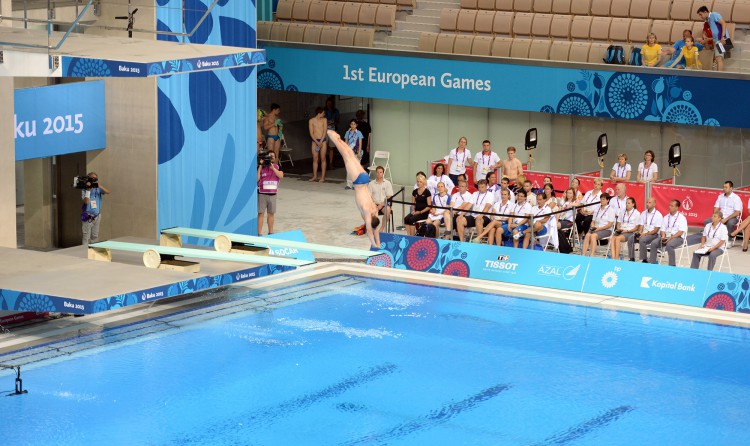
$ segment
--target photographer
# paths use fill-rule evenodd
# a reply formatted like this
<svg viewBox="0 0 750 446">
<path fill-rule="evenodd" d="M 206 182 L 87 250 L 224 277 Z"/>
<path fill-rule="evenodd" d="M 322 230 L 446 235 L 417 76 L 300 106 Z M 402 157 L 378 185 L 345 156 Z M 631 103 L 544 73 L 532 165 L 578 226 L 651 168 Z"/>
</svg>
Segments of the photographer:
<svg viewBox="0 0 750 446">
<path fill-rule="evenodd" d="M 110 194 L 110 191 L 98 183 L 98 175 L 94 172 L 90 172 L 87 176 L 87 180 L 85 184 L 85 188 L 82 192 L 82 198 L 83 202 L 81 218 L 82 222 L 82 244 L 85 246 L 96 241 L 98 237 L 101 218 L 101 200 L 103 194 Z"/>
<path fill-rule="evenodd" d="M 279 180 L 284 177 L 276 158 L 276 154 L 272 151 L 261 151 L 258 156 L 258 235 L 262 235 L 264 213 L 268 212 L 267 222 L 269 235 L 273 233 L 274 220 L 274 216 L 276 209 L 276 196 L 278 189 Z"/>
</svg>

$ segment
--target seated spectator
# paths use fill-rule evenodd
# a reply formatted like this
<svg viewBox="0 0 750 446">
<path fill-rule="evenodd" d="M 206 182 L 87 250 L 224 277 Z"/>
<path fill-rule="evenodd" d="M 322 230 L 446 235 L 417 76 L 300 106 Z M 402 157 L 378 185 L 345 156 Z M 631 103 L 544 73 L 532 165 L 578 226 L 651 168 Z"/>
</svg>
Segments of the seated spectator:
<svg viewBox="0 0 750 446">
<path fill-rule="evenodd" d="M 497 153 L 491 151 L 491 144 L 489 140 L 484 140 L 482 144 L 483 149 L 482 152 L 476 154 L 472 165 L 474 173 L 474 181 L 477 182 L 482 179 L 487 179 L 488 175 L 492 172 L 494 173 L 496 169 L 502 167 L 503 163 Z"/>
<path fill-rule="evenodd" d="M 676 266 L 675 255 L 675 249 L 681 247 L 684 241 L 688 228 L 687 221 L 685 217 L 679 210 L 681 204 L 680 201 L 675 199 L 670 201 L 669 212 L 662 220 L 662 225 L 659 236 L 650 242 L 651 256 L 651 263 L 656 263 L 656 253 L 661 245 L 667 252 L 670 266 Z"/>
<path fill-rule="evenodd" d="M 535 206 L 537 205 L 536 200 L 536 194 L 533 190 L 531 181 L 527 179 L 525 179 L 523 183 L 523 189 L 526 193 L 527 195 L 527 202 L 529 202 L 531 206 Z"/>
<path fill-rule="evenodd" d="M 428 217 L 428 221 L 435 226 L 435 233 L 437 238 L 440 233 L 440 225 L 444 224 L 446 229 L 443 234 L 444 238 L 449 239 L 452 233 L 452 224 L 451 213 L 449 208 L 451 203 L 451 196 L 447 192 L 445 184 L 442 181 L 437 184 L 437 194 L 432 197 L 432 205 Z"/>
<path fill-rule="evenodd" d="M 743 208 L 742 202 L 738 195 L 733 192 L 733 182 L 729 180 L 724 182 L 723 191 L 718 197 L 714 206 L 714 212 L 719 211 L 725 216 L 720 222 L 726 225 L 728 230 L 731 229 L 734 231 L 740 219 Z M 688 245 L 697 244 L 701 238 L 701 234 L 693 234 L 688 239 Z M 712 223 L 713 215 L 704 221 L 704 224 Z M 726 248 L 728 249 L 732 247 L 732 242 L 728 241 Z"/>
<path fill-rule="evenodd" d="M 418 171 L 415 176 L 418 179 L 420 176 L 424 176 L 426 179 L 426 174 L 422 171 Z M 415 182 L 413 189 L 416 190 L 419 186 L 418 187 L 418 182 Z M 429 186 L 428 189 L 429 191 Z"/>
<path fill-rule="evenodd" d="M 581 201 L 581 205 L 585 206 L 578 209 L 578 212 L 575 221 L 577 228 L 578 234 L 582 235 L 588 232 L 591 225 L 594 213 L 599 209 L 600 205 L 598 202 L 602 193 L 601 188 L 604 182 L 599 178 L 594 179 L 594 189 L 586 193 Z"/>
<path fill-rule="evenodd" d="M 573 188 L 569 188 L 565 191 L 561 206 L 566 212 L 558 215 L 558 220 L 557 225 L 559 229 L 567 229 L 573 226 L 575 216 L 575 212 L 574 207 L 580 204 L 575 195 L 575 191 Z"/>
<path fill-rule="evenodd" d="M 560 200 L 557 199 L 554 187 L 551 183 L 545 183 L 542 189 L 542 193 L 545 197 L 545 201 L 547 206 L 553 211 L 557 210 Z"/>
<path fill-rule="evenodd" d="M 472 162 L 471 153 L 466 147 L 468 142 L 467 138 L 462 136 L 458 142 L 458 146 L 450 151 L 448 158 L 448 163 L 447 168 L 449 177 L 455 185 L 458 181 L 458 175 L 466 173 L 466 167 Z"/>
<path fill-rule="evenodd" d="M 626 209 L 627 201 L 628 197 L 626 194 L 626 185 L 623 183 L 618 183 L 615 187 L 615 191 L 616 195 L 611 200 L 610 204 L 615 211 L 617 218 L 621 219 L 622 214 Z"/>
<path fill-rule="evenodd" d="M 609 178 L 612 182 L 630 181 L 632 170 L 631 165 L 627 161 L 627 155 L 623 153 L 618 155 L 618 162 L 613 165 Z"/>
<path fill-rule="evenodd" d="M 497 182 L 497 176 L 495 172 L 493 171 L 494 172 L 490 172 L 487 176 L 488 187 L 488 191 L 492 193 L 497 197 L 497 192 L 500 190 L 500 186 Z"/>
<path fill-rule="evenodd" d="M 646 44 L 642 47 L 641 51 L 643 60 L 643 65 L 647 67 L 656 67 L 660 61 L 660 57 L 662 53 L 662 47 L 657 42 L 657 36 L 653 33 L 649 33 L 647 36 L 647 40 Z"/>
<path fill-rule="evenodd" d="M 439 182 L 443 182 L 447 190 L 448 191 L 452 191 L 455 186 L 453 182 L 448 175 L 445 174 L 445 166 L 441 163 L 437 163 L 433 169 L 433 174 L 427 180 L 427 185 L 430 191 L 433 196 L 437 194 L 437 185 Z"/>
<path fill-rule="evenodd" d="M 696 45 L 692 37 L 689 36 L 684 38 L 684 43 L 674 60 L 668 67 L 673 68 L 675 67 L 682 68 L 700 70 L 703 68 L 699 56 L 699 49 Z"/>
<path fill-rule="evenodd" d="M 459 183 L 462 181 L 467 182 L 467 178 L 465 174 L 460 174 L 459 176 L 458 174 L 458 179 Z M 456 184 L 451 190 L 451 196 L 459 191 L 458 183 L 456 183 Z M 468 182 L 467 185 L 468 187 Z"/>
<path fill-rule="evenodd" d="M 608 238 L 612 235 L 616 217 L 615 212 L 609 205 L 610 197 L 607 193 L 600 193 L 600 205 L 594 214 L 591 226 L 584 239 L 581 254 L 585 256 L 588 251 L 593 258 L 598 240 L 604 240 Z"/>
<path fill-rule="evenodd" d="M 737 228 L 729 235 L 732 237 L 736 237 L 741 231 L 743 234 L 743 240 L 742 251 L 747 253 L 748 249 L 748 243 L 750 243 L 750 231 L 747 229 L 750 225 L 750 216 L 749 216 L 743 220 L 741 224 L 737 226 Z M 748 201 L 748 206 L 750 209 L 750 198 Z"/>
<path fill-rule="evenodd" d="M 460 216 L 464 216 L 473 206 L 473 195 L 468 190 L 468 184 L 465 180 L 459 180 L 458 187 L 458 191 L 451 195 L 451 206 L 453 209 L 454 213 L 452 221 L 452 227 L 457 228 L 457 221 Z M 459 234 L 459 240 L 463 241 L 464 236 L 463 231 Z"/>
<path fill-rule="evenodd" d="M 628 197 L 626 201 L 626 208 L 619 218 L 616 229 L 615 234 L 612 239 L 612 259 L 620 259 L 622 243 L 626 241 L 631 262 L 635 262 L 635 234 L 639 232 L 641 228 L 641 215 L 637 208 L 637 203 L 633 197 Z"/>
<path fill-rule="evenodd" d="M 517 200 L 512 213 L 517 216 L 513 221 L 509 222 L 507 232 L 513 233 L 513 241 L 514 247 L 518 247 L 518 241 L 521 235 L 529 226 L 532 209 L 531 205 L 526 200 L 526 192 L 523 190 L 519 190 L 516 195 L 516 200 Z"/>
<path fill-rule="evenodd" d="M 513 190 L 509 187 L 509 179 L 505 177 L 503 177 L 500 183 L 500 188 L 498 192 L 496 192 L 496 201 L 500 201 L 501 197 L 500 193 L 504 190 L 508 190 L 510 199 L 511 202 L 515 203 L 515 194 Z"/>
<path fill-rule="evenodd" d="M 533 217 L 533 227 L 529 227 L 523 231 L 522 235 L 523 239 L 522 247 L 525 249 L 529 247 L 531 239 L 531 233 L 532 229 L 535 237 L 541 237 L 548 234 L 547 223 L 551 217 L 550 213 L 551 209 L 546 204 L 547 200 L 543 193 L 539 193 L 536 198 L 538 205 L 533 207 L 531 214 Z M 517 246 L 516 230 L 514 232 L 514 246 Z"/>
<path fill-rule="evenodd" d="M 510 186 L 513 191 L 514 192 L 518 192 L 518 191 L 523 189 L 523 186 L 526 180 L 526 179 L 525 175 L 521 174 L 516 178 L 515 184 L 512 179 L 511 181 Z"/>
<path fill-rule="evenodd" d="M 580 202 L 582 201 L 584 196 L 584 192 L 580 189 L 580 180 L 577 178 L 573 178 L 571 181 L 570 186 L 574 191 L 576 201 Z"/>
<path fill-rule="evenodd" d="M 485 179 L 478 182 L 478 191 L 472 194 L 473 207 L 472 208 L 473 212 L 466 215 L 462 215 L 457 218 L 456 227 L 459 233 L 459 238 L 462 242 L 463 235 L 465 228 L 476 227 L 477 233 L 481 233 L 485 225 L 489 224 L 490 221 L 489 216 L 483 213 L 488 213 L 494 202 L 494 195 L 487 191 L 487 183 Z M 481 214 L 477 212 L 482 212 Z"/>
<path fill-rule="evenodd" d="M 712 215 L 711 222 L 706 225 L 703 231 L 699 248 L 693 254 L 691 268 L 695 269 L 699 269 L 700 264 L 702 257 L 708 257 L 708 261 L 707 270 L 712 271 L 715 265 L 716 259 L 724 252 L 724 246 L 728 239 L 728 235 L 726 227 L 721 221 L 723 216 L 721 211 L 715 211 Z"/>
<path fill-rule="evenodd" d="M 656 199 L 652 197 L 647 200 L 646 210 L 641 213 L 641 230 L 638 242 L 639 246 L 640 258 L 643 263 L 657 263 L 657 248 L 660 242 L 658 241 L 663 219 L 661 212 L 656 209 Z M 647 247 L 651 247 L 653 242 L 653 247 L 649 254 L 649 260 L 646 259 L 647 253 Z"/>
<path fill-rule="evenodd" d="M 490 211 L 495 215 L 491 216 L 489 224 L 486 225 L 483 231 L 479 233 L 475 241 L 481 241 L 481 238 L 488 237 L 488 244 L 494 244 L 497 239 L 497 245 L 501 245 L 504 235 L 508 233 L 508 224 L 511 218 L 502 215 L 511 215 L 515 204 L 510 199 L 510 189 L 505 189 L 500 191 L 500 200 L 494 203 Z"/>
<path fill-rule="evenodd" d="M 384 167 L 380 166 L 376 166 L 376 179 L 371 181 L 368 186 L 371 197 L 377 207 L 379 215 L 383 215 L 385 218 L 384 222 L 390 221 L 391 207 L 389 202 L 393 195 L 393 190 L 391 182 L 384 178 Z M 378 226 L 378 231 L 382 232 L 386 225 L 382 224 Z"/>
<path fill-rule="evenodd" d="M 644 161 L 640 163 L 638 167 L 637 180 L 640 183 L 645 183 L 654 182 L 658 180 L 658 165 L 654 162 L 655 156 L 654 152 L 651 150 L 647 150 L 644 154 Z"/>
<path fill-rule="evenodd" d="M 412 190 L 412 210 L 409 214 L 405 216 L 403 221 L 407 231 L 407 235 L 414 236 L 416 231 L 415 226 L 416 222 L 427 219 L 431 204 L 431 193 L 427 187 L 426 178 L 423 173 L 417 174 L 417 189 Z"/>
</svg>

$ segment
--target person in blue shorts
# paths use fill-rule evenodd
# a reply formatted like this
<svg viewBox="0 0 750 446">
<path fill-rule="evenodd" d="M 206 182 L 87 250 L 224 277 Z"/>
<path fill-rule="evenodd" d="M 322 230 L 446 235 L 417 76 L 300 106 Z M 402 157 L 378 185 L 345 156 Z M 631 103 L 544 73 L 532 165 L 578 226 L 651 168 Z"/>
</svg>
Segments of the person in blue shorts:
<svg viewBox="0 0 750 446">
<path fill-rule="evenodd" d="M 349 146 L 343 141 L 338 133 L 332 130 L 327 130 L 328 138 L 336 147 L 340 153 L 344 161 L 347 174 L 347 179 L 352 182 L 355 195 L 355 202 L 357 206 L 365 225 L 367 235 L 370 240 L 372 247 L 380 248 L 379 233 L 375 230 L 380 224 L 377 206 L 372 199 L 369 188 L 370 177 L 360 164 L 359 160 Z"/>
</svg>

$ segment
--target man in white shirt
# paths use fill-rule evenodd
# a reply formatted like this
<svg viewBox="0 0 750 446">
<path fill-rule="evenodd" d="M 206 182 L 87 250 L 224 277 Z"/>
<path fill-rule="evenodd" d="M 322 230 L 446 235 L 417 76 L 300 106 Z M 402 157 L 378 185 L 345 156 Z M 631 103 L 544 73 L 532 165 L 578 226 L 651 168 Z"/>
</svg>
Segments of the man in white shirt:
<svg viewBox="0 0 750 446">
<path fill-rule="evenodd" d="M 369 183 L 368 188 L 373 201 L 378 209 L 378 215 L 383 215 L 385 218 L 384 222 L 377 228 L 378 232 L 383 232 L 386 222 L 390 221 L 390 215 L 391 211 L 389 201 L 393 195 L 393 188 L 391 182 L 388 180 L 384 179 L 384 167 L 380 166 L 377 166 L 376 171 L 376 179 Z"/>
<path fill-rule="evenodd" d="M 500 189 L 496 193 L 496 202 L 501 201 L 502 197 L 502 190 L 508 190 L 510 199 L 511 202 L 515 203 L 515 194 L 512 189 L 509 188 L 510 181 L 507 177 L 503 177 L 500 182 Z"/>
<path fill-rule="evenodd" d="M 679 210 L 681 204 L 679 200 L 673 199 L 669 205 L 669 213 L 663 217 L 661 230 L 658 238 L 652 241 L 650 245 L 651 251 L 651 263 L 656 263 L 656 252 L 660 245 L 667 251 L 670 266 L 676 266 L 675 255 L 675 249 L 682 246 L 688 227 L 686 218 Z"/>
<path fill-rule="evenodd" d="M 463 233 L 465 228 L 476 227 L 477 234 L 481 234 L 485 225 L 489 224 L 490 220 L 488 215 L 475 213 L 478 212 L 488 213 L 495 201 L 495 196 L 487 190 L 487 180 L 480 180 L 478 183 L 478 191 L 472 194 L 473 205 L 472 209 L 474 212 L 467 215 L 462 215 L 457 218 L 457 229 L 459 233 L 459 239 L 463 242 Z"/>
<path fill-rule="evenodd" d="M 724 245 L 728 239 L 728 231 L 726 225 L 722 224 L 721 221 L 723 216 L 721 211 L 715 211 L 712 215 L 711 222 L 707 224 L 703 230 L 700 247 L 694 252 L 691 264 L 691 268 L 695 269 L 699 269 L 701 258 L 707 255 L 708 259 L 707 270 L 713 270 L 716 260 L 723 252 Z"/>
<path fill-rule="evenodd" d="M 641 215 L 641 222 L 642 226 L 639 238 L 639 246 L 640 258 L 643 263 L 656 263 L 657 255 L 656 250 L 660 242 L 654 242 L 659 239 L 659 232 L 662 225 L 663 216 L 656 208 L 656 199 L 652 197 L 648 199 L 646 208 Z M 647 252 L 647 247 L 652 245 L 652 241 L 655 247 L 650 251 L 649 260 L 646 260 Z"/>
<path fill-rule="evenodd" d="M 726 181 L 723 186 L 723 193 L 718 196 L 713 212 L 720 211 L 724 217 L 722 218 L 721 223 L 725 224 L 728 229 L 736 226 L 742 213 L 742 201 L 738 195 L 733 192 L 733 181 Z M 714 216 L 712 216 L 703 223 L 708 224 L 712 222 Z"/>
<path fill-rule="evenodd" d="M 482 179 L 487 179 L 487 175 L 491 172 L 493 172 L 503 164 L 499 156 L 495 152 L 491 151 L 491 144 L 489 140 L 484 140 L 482 144 L 483 151 L 475 155 L 473 163 L 474 178 L 476 182 Z"/>
<path fill-rule="evenodd" d="M 626 194 L 626 185 L 623 183 L 618 183 L 615 188 L 616 195 L 612 199 L 610 204 L 611 208 L 615 211 L 618 221 L 618 222 L 622 221 L 622 217 L 623 213 L 626 209 L 627 201 L 628 197 Z"/>
<path fill-rule="evenodd" d="M 536 194 L 533 190 L 533 186 L 531 181 L 529 180 L 525 180 L 523 185 L 523 189 L 526 193 L 526 200 L 532 207 L 537 205 Z"/>
<path fill-rule="evenodd" d="M 454 209 L 453 228 L 458 228 L 457 224 L 458 224 L 459 217 L 465 220 L 465 215 L 473 206 L 473 195 L 468 190 L 468 184 L 464 179 L 458 182 L 458 191 L 451 196 L 451 205 Z M 458 233 L 460 241 L 464 241 L 464 231 L 462 230 Z"/>
</svg>

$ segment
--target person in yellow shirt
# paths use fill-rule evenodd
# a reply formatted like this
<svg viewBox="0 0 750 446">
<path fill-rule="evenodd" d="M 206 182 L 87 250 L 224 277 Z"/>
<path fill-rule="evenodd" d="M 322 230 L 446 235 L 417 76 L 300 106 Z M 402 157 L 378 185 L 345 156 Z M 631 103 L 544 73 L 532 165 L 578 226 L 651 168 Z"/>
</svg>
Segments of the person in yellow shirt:
<svg viewBox="0 0 750 446">
<path fill-rule="evenodd" d="M 683 58 L 685 62 L 685 68 L 690 69 L 703 69 L 699 57 L 699 49 L 695 46 L 693 37 L 687 36 L 684 40 L 685 44 L 682 48 L 680 53 L 669 67 L 671 68 L 676 66 Z"/>
<path fill-rule="evenodd" d="M 641 51 L 643 59 L 643 65 L 649 67 L 655 67 L 658 63 L 662 52 L 662 48 L 657 42 L 657 36 L 653 33 L 649 33 L 647 36 L 647 43 L 643 46 Z"/>
</svg>

